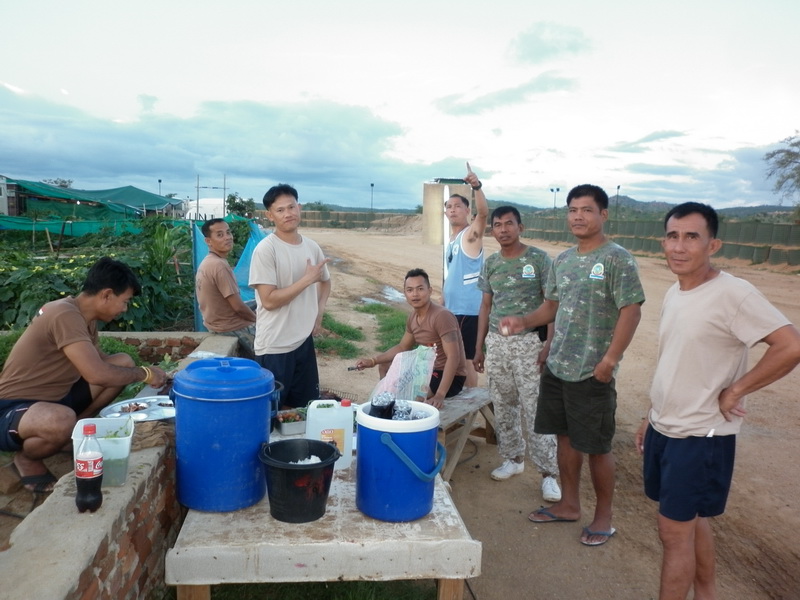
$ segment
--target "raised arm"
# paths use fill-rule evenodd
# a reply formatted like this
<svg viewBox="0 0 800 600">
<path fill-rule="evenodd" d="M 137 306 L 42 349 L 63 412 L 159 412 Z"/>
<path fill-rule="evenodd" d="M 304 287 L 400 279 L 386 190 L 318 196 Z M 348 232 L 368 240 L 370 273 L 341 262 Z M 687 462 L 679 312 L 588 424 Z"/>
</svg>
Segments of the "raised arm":
<svg viewBox="0 0 800 600">
<path fill-rule="evenodd" d="M 482 248 L 483 238 L 487 223 L 489 212 L 488 204 L 484 193 L 482 189 L 482 184 L 476 174 L 472 171 L 467 163 L 468 172 L 464 181 L 470 185 L 474 191 L 476 214 L 464 236 L 463 244 L 472 256 L 477 255 Z"/>
</svg>

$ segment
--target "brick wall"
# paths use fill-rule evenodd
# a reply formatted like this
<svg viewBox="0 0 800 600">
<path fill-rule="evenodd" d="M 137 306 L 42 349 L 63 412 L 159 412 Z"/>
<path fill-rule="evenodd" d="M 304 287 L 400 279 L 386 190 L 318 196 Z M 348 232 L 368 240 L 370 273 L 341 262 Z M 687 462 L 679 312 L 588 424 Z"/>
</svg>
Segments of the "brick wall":
<svg viewBox="0 0 800 600">
<path fill-rule="evenodd" d="M 143 361 L 155 364 L 160 363 L 167 354 L 174 360 L 179 360 L 191 354 L 209 333 L 194 333 L 176 332 L 172 336 L 168 333 L 134 332 L 124 332 L 120 333 L 110 332 L 103 332 L 102 335 L 116 338 L 139 349 L 139 354 Z"/>
<path fill-rule="evenodd" d="M 75 481 L 71 473 L 61 478 L 48 498 L 12 532 L 9 548 L 0 554 L 0 577 L 3 600 L 28 600 L 32 598 L 45 598 L 53 600 L 132 600 L 157 597 L 164 588 L 164 555 L 174 543 L 186 512 L 177 502 L 175 486 L 175 447 L 160 446 L 131 452 L 127 480 L 124 486 L 104 488 L 102 507 L 95 513 L 78 513 L 75 507 Z"/>
<path fill-rule="evenodd" d="M 177 502 L 174 446 L 159 446 L 131 452 L 127 480 L 123 486 L 104 488 L 102 508 L 95 513 L 77 513 L 74 500 L 76 489 L 72 472 L 61 478 L 48 498 L 12 532 L 9 548 L 0 553 L 0 597 L 4 600 L 28 600 L 35 598 L 54 600 L 133 600 L 161 597 L 164 586 L 164 560 L 167 550 L 173 546 L 187 511 Z M 222 356 L 236 354 L 236 338 L 198 334 L 203 341 L 198 349 Z M 147 339 L 159 336 L 151 333 L 137 335 Z M 164 337 L 180 340 L 193 334 Z M 181 369 L 194 359 L 183 359 Z"/>
<path fill-rule="evenodd" d="M 173 546 L 185 516 L 185 511 L 177 502 L 174 477 L 175 452 L 173 447 L 163 448 L 149 475 L 137 488 L 98 547 L 89 567 L 82 572 L 75 587 L 65 598 L 80 600 L 135 600 L 152 597 L 157 590 L 164 590 L 164 557 L 168 549 Z"/>
</svg>

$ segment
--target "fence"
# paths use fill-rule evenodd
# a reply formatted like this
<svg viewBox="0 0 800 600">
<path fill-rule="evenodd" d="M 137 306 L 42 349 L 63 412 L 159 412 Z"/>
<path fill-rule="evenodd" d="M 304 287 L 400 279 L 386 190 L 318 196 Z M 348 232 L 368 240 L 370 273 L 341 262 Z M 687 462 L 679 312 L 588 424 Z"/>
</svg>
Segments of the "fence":
<svg viewBox="0 0 800 600">
<path fill-rule="evenodd" d="M 772 265 L 783 265 L 796 266 L 800 265 L 800 224 L 763 223 L 751 222 L 722 222 L 717 236 L 724 242 L 720 254 L 724 258 L 749 260 L 752 264 L 768 263 Z M 606 232 L 615 242 L 632 252 L 652 253 L 657 254 L 662 253 L 661 242 L 664 232 L 662 220 L 657 221 L 624 221 L 607 223 Z M 557 242 L 571 242 L 575 239 L 570 232 L 563 217 L 552 218 L 523 215 L 523 223 L 525 227 L 525 237 Z"/>
</svg>

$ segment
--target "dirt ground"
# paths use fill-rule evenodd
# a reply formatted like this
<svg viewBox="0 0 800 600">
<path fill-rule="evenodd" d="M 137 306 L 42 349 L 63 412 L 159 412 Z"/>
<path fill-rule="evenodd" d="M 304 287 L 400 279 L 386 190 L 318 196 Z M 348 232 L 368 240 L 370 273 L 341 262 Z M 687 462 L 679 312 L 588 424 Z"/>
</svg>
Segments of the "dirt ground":
<svg viewBox="0 0 800 600">
<path fill-rule="evenodd" d="M 470 580 L 466 598 L 495 600 L 515 598 L 641 600 L 657 597 L 661 554 L 655 523 L 656 507 L 642 494 L 641 461 L 632 441 L 648 403 L 648 393 L 656 358 L 657 323 L 661 300 L 674 279 L 661 257 L 637 257 L 647 298 L 638 331 L 622 363 L 618 379 L 619 404 L 614 452 L 618 463 L 614 523 L 618 533 L 606 546 L 591 548 L 579 544 L 580 529 L 590 521 L 594 503 L 586 467 L 582 484 L 583 518 L 579 523 L 533 524 L 526 519 L 529 512 L 542 504 L 538 475 L 530 462 L 524 474 L 501 483 L 490 479 L 489 472 L 501 463 L 496 447 L 475 439 L 467 446 L 451 480 L 453 498 L 472 535 L 483 543 L 482 576 Z M 800 370 L 748 398 L 749 414 L 741 435 L 733 487 L 726 513 L 713 521 L 717 541 L 719 598 L 744 599 L 773 598 L 800 598 L 800 577 L 797 566 L 800 555 L 800 540 L 793 535 L 800 525 L 800 470 L 797 464 L 800 418 L 797 403 Z M 337 319 L 365 329 L 369 337 L 374 323 L 351 309 L 366 297 L 382 299 L 385 285 L 400 291 L 405 271 L 415 267 L 426 268 L 439 295 L 442 275 L 441 247 L 423 245 L 421 232 L 360 232 L 312 229 L 305 233 L 317 241 L 332 260 L 333 291 L 328 306 Z M 747 266 L 742 262 L 720 259 L 715 264 L 752 282 L 795 323 L 800 323 L 799 276 Z M 348 372 L 345 367 L 355 361 L 321 359 L 321 381 L 325 385 L 359 394 L 364 401 L 377 380 L 376 371 Z M 553 256 L 567 247 L 536 241 Z M 498 250 L 493 238 L 485 238 L 488 252 Z M 373 352 L 372 344 L 364 343 L 366 357 Z M 755 349 L 753 360 L 764 350 Z"/>
<path fill-rule="evenodd" d="M 661 552 L 655 525 L 656 506 L 642 494 L 641 461 L 632 441 L 648 402 L 648 392 L 656 357 L 657 322 L 661 299 L 674 278 L 661 257 L 637 257 L 647 298 L 638 331 L 622 363 L 617 384 L 619 403 L 614 451 L 617 465 L 614 525 L 619 533 L 602 547 L 592 548 L 579 544 L 580 529 L 591 520 L 593 497 L 586 467 L 582 484 L 583 519 L 576 523 L 533 524 L 527 520 L 527 513 L 543 504 L 537 474 L 530 463 L 522 475 L 501 483 L 491 480 L 488 473 L 502 462 L 495 447 L 474 437 L 466 448 L 451 480 L 453 498 L 472 536 L 483 543 L 482 574 L 469 581 L 465 599 L 502 600 L 515 598 L 641 600 L 657 597 Z M 749 413 L 739 441 L 734 483 L 725 515 L 714 520 L 717 543 L 719 596 L 732 599 L 800 598 L 800 541 L 793 534 L 800 529 L 800 480 L 796 454 L 800 441 L 800 414 L 796 407 L 800 377 L 800 368 L 785 379 L 749 397 Z M 365 357 L 374 353 L 374 319 L 352 309 L 366 298 L 386 301 L 388 288 L 400 291 L 405 271 L 419 266 L 427 270 L 439 296 L 441 288 L 442 266 L 441 246 L 423 245 L 419 224 L 400 231 L 309 229 L 303 232 L 317 241 L 332 260 L 333 291 L 327 309 L 340 321 L 362 328 L 368 337 L 362 345 Z M 795 323 L 800 323 L 799 276 L 721 259 L 715 264 L 753 283 Z M 347 372 L 349 361 L 320 357 L 322 387 L 348 392 L 366 400 L 377 379 L 377 371 Z M 568 246 L 528 240 L 554 255 Z M 0 516 L 0 548 L 7 537 L 11 519 Z M 19 502 L 29 502 L 29 495 L 21 494 L 11 506 L 24 511 Z M 498 249 L 490 236 L 485 243 L 489 253 Z M 764 350 L 755 349 L 753 360 Z"/>
</svg>

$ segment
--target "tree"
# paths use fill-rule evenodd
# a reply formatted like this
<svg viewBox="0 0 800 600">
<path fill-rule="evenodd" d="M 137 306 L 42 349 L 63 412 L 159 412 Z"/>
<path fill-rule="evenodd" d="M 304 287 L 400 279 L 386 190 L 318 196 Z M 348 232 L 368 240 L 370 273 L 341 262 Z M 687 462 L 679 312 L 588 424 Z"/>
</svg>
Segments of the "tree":
<svg viewBox="0 0 800 600">
<path fill-rule="evenodd" d="M 43 179 L 42 182 L 49 185 L 62 188 L 71 188 L 72 186 L 73 180 L 69 179 L 55 178 L 53 179 Z"/>
<path fill-rule="evenodd" d="M 245 200 L 240 197 L 238 193 L 229 194 L 226 200 L 226 211 L 230 214 L 235 214 L 244 217 L 253 217 L 255 210 L 255 204 L 252 198 Z"/>
<path fill-rule="evenodd" d="M 791 197 L 800 192 L 800 131 L 780 142 L 786 146 L 769 152 L 763 158 L 768 163 L 767 178 L 775 178 L 774 191 L 786 197 Z"/>
</svg>

